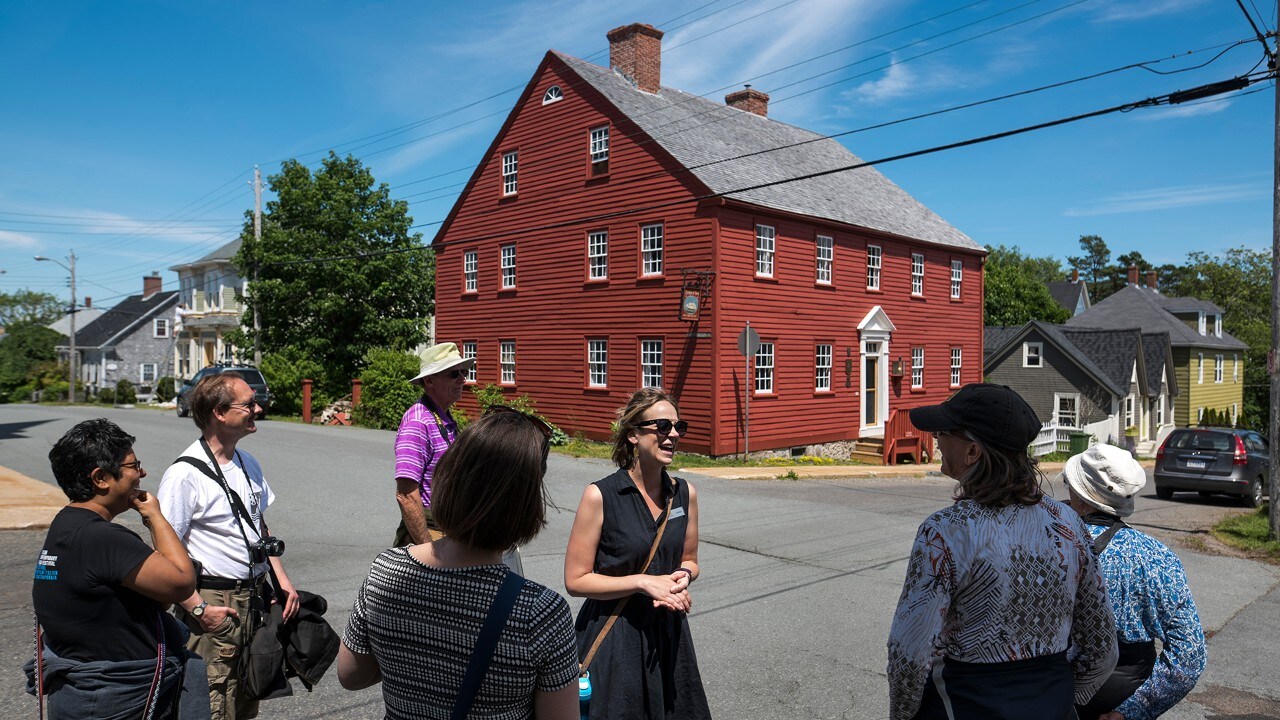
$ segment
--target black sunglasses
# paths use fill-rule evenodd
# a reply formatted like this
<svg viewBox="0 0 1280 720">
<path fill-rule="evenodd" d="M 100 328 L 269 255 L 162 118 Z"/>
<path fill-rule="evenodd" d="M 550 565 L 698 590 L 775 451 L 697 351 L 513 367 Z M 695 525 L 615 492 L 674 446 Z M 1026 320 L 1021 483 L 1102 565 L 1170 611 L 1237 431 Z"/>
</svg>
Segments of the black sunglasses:
<svg viewBox="0 0 1280 720">
<path fill-rule="evenodd" d="M 684 420 L 673 421 L 665 418 L 661 418 L 637 422 L 635 426 L 639 427 L 654 426 L 657 431 L 660 435 L 668 435 L 674 427 L 679 436 L 684 437 L 688 430 L 688 422 Z"/>
<path fill-rule="evenodd" d="M 488 407 L 483 415 L 488 415 L 502 413 L 511 413 L 519 415 L 525 418 L 539 430 L 545 436 L 547 440 L 550 440 L 553 434 L 553 428 L 545 421 L 531 414 L 514 407 L 506 405 L 495 404 Z"/>
<path fill-rule="evenodd" d="M 443 373 L 450 379 L 455 380 L 467 374 L 467 371 L 457 369 L 453 369 Z"/>
</svg>

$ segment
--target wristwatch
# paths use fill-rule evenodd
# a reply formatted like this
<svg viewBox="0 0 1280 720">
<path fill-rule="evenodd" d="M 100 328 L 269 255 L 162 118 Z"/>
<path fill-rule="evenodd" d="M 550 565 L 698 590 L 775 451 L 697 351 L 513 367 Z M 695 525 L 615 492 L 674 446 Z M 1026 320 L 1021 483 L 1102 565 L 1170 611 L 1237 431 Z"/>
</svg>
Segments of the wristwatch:
<svg viewBox="0 0 1280 720">
<path fill-rule="evenodd" d="M 194 617 L 198 618 L 203 615 L 208 605 L 208 601 L 203 601 L 189 612 Z"/>
</svg>

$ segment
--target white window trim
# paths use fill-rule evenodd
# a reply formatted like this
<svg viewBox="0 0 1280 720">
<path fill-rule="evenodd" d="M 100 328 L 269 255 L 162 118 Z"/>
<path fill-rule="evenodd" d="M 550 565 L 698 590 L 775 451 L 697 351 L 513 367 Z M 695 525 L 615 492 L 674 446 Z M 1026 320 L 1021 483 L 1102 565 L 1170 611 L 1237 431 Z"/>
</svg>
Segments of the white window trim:
<svg viewBox="0 0 1280 720">
<path fill-rule="evenodd" d="M 151 385 L 155 384 L 158 378 L 158 363 L 140 363 L 138 376 L 140 384 L 144 384 Z M 151 374 L 151 380 L 146 378 L 147 372 L 147 368 L 150 368 Z"/>
<path fill-rule="evenodd" d="M 924 295 L 924 285 L 925 257 L 923 253 L 912 253 L 911 258 L 911 295 L 919 297 Z"/>
<path fill-rule="evenodd" d="M 1202 336 L 1206 335 L 1206 313 L 1202 311 L 1199 311 L 1198 316 L 1198 333 Z"/>
<path fill-rule="evenodd" d="M 653 338 L 642 338 L 640 344 L 640 378 L 642 387 L 649 387 L 662 388 L 665 380 L 664 374 L 665 354 L 665 343 L 663 339 Z M 652 360 L 656 352 L 656 363 L 645 360 Z M 649 369 L 656 369 L 656 372 L 649 372 Z"/>
<path fill-rule="evenodd" d="M 834 241 L 832 236 L 817 235 L 815 242 L 815 282 L 819 284 L 830 285 L 833 281 L 834 249 Z"/>
<path fill-rule="evenodd" d="M 922 389 L 924 386 L 924 375 L 925 355 L 924 348 L 920 346 L 911 347 L 911 389 Z"/>
<path fill-rule="evenodd" d="M 1204 355 L 1202 352 L 1198 354 L 1198 379 L 1197 384 L 1204 384 Z"/>
<path fill-rule="evenodd" d="M 608 280 L 608 269 L 609 235 L 607 229 L 587 232 L 588 280 Z"/>
<path fill-rule="evenodd" d="M 866 273 L 866 289 L 876 291 L 880 290 L 881 284 L 882 256 L 882 248 L 877 245 L 867 245 Z"/>
<path fill-rule="evenodd" d="M 756 224 L 756 277 L 774 277 L 774 258 L 776 247 L 776 229 L 772 226 Z"/>
<path fill-rule="evenodd" d="M 512 385 L 516 384 L 516 341 L 500 341 L 500 385 Z"/>
<path fill-rule="evenodd" d="M 952 347 L 950 355 L 951 363 L 950 370 L 951 368 L 950 387 L 960 387 L 962 378 L 962 347 Z"/>
<path fill-rule="evenodd" d="M 543 106 L 562 100 L 564 97 L 563 92 L 559 85 L 552 85 L 545 91 L 542 103 Z"/>
<path fill-rule="evenodd" d="M 588 369 L 587 386 L 593 388 L 608 388 L 608 338 L 589 338 L 587 342 L 587 365 Z"/>
<path fill-rule="evenodd" d="M 589 157 L 590 163 L 594 167 L 603 163 L 607 166 L 609 161 L 610 139 L 609 125 L 605 125 L 589 129 Z"/>
<path fill-rule="evenodd" d="M 1044 367 L 1044 363 L 1043 342 L 1023 342 L 1023 349 L 1022 368 L 1039 368 Z M 1037 361 L 1036 364 L 1030 364 L 1029 360 L 1031 356 L 1030 350 L 1034 346 L 1037 350 L 1036 357 Z"/>
<path fill-rule="evenodd" d="M 815 346 L 815 392 L 830 392 L 832 388 L 833 355 L 834 345 L 821 343 Z"/>
<path fill-rule="evenodd" d="M 754 359 L 754 395 L 774 395 L 775 385 L 776 344 L 772 342 L 761 342 Z"/>
<path fill-rule="evenodd" d="M 153 318 L 153 338 L 166 339 L 170 337 L 171 333 L 171 326 L 169 318 L 164 317 Z M 163 326 L 163 332 L 161 329 Z"/>
<path fill-rule="evenodd" d="M 1223 337 L 1222 336 L 1222 318 L 1220 314 L 1214 314 L 1214 335 L 1219 338 Z"/>
<path fill-rule="evenodd" d="M 1080 417 L 1080 413 L 1079 394 L 1074 394 L 1054 393 L 1054 422 L 1056 426 L 1075 427 L 1079 427 Z M 1070 424 L 1062 424 L 1061 419 L 1063 414 L 1061 401 L 1065 399 L 1069 399 L 1073 402 L 1072 421 Z"/>
<path fill-rule="evenodd" d="M 1214 384 L 1220 384 L 1224 382 L 1224 356 L 1218 353 L 1215 357 L 1215 373 Z"/>
<path fill-rule="evenodd" d="M 517 194 L 518 186 L 518 151 L 506 151 L 502 155 L 501 165 L 502 185 L 502 196 L 509 196 Z"/>
<path fill-rule="evenodd" d="M 664 275 L 664 259 L 665 227 L 663 223 L 652 223 L 641 226 L 641 272 L 643 277 L 655 277 Z M 656 230 L 656 234 L 652 233 Z"/>
<path fill-rule="evenodd" d="M 962 295 L 963 271 L 963 261 L 958 259 L 952 259 L 951 264 L 951 291 L 950 295 L 952 299 L 960 299 Z"/>
<path fill-rule="evenodd" d="M 1239 380 L 1239 355 L 1234 353 L 1233 358 L 1233 382 L 1238 384 Z"/>
<path fill-rule="evenodd" d="M 478 251 L 468 251 L 464 253 L 463 269 L 464 271 L 464 292 L 478 292 Z"/>
<path fill-rule="evenodd" d="M 476 341 L 465 341 L 461 343 L 461 354 L 463 358 L 468 359 L 477 360 L 477 355 L 478 345 Z M 473 362 L 468 369 L 465 379 L 465 384 L 475 384 L 477 381 L 477 370 L 478 362 Z"/>
<path fill-rule="evenodd" d="M 501 289 L 514 289 L 517 285 L 517 276 L 516 271 L 517 265 L 516 244 L 501 245 Z"/>
</svg>

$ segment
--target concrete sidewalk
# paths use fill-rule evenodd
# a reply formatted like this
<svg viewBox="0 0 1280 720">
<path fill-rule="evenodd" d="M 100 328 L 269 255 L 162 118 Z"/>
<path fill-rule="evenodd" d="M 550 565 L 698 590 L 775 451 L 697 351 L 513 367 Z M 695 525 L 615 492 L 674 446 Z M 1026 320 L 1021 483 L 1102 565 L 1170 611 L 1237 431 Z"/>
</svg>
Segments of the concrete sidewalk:
<svg viewBox="0 0 1280 720">
<path fill-rule="evenodd" d="M 58 487 L 0 466 L 0 530 L 31 529 L 47 528 L 53 518 L 68 502 L 66 495 Z"/>
<path fill-rule="evenodd" d="M 801 465 L 681 468 L 677 471 L 725 479 L 748 480 L 774 480 L 793 472 L 796 477 L 786 479 L 927 477 L 933 476 L 942 477 L 940 463 L 925 463 L 889 466 L 865 465 Z M 1051 478 L 1061 472 L 1065 462 L 1046 462 L 1038 464 L 1040 471 L 1047 477 Z M 1141 460 L 1140 464 L 1145 468 L 1154 467 L 1154 460 Z"/>
</svg>

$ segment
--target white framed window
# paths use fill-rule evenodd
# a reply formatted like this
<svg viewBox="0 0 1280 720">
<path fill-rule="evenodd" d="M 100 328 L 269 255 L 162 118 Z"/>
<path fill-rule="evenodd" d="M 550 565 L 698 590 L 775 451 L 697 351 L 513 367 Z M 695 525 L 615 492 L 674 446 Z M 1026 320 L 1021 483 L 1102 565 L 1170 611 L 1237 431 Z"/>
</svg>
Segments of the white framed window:
<svg viewBox="0 0 1280 720">
<path fill-rule="evenodd" d="M 592 280 L 608 279 L 608 234 L 607 230 L 588 232 L 587 241 L 588 267 L 588 278 Z"/>
<path fill-rule="evenodd" d="M 478 292 L 478 251 L 466 251 L 464 255 L 463 269 L 464 273 L 464 292 Z"/>
<path fill-rule="evenodd" d="M 139 381 L 143 384 L 154 384 L 157 374 L 157 363 L 141 363 L 139 370 Z"/>
<path fill-rule="evenodd" d="M 221 351 L 220 360 L 225 363 L 230 363 L 234 361 L 234 346 L 229 342 L 224 342 L 221 347 Z"/>
<path fill-rule="evenodd" d="M 1057 425 L 1067 427 L 1079 427 L 1079 396 L 1076 394 L 1061 394 L 1055 393 L 1055 417 Z"/>
<path fill-rule="evenodd" d="M 461 354 L 464 359 L 477 360 L 477 343 L 474 341 L 465 341 L 462 343 Z M 465 381 L 468 384 L 473 384 L 477 382 L 477 368 L 478 362 L 473 362 L 467 371 Z"/>
<path fill-rule="evenodd" d="M 829 236 L 817 235 L 815 243 L 815 279 L 818 284 L 832 284 L 834 247 L 833 238 Z"/>
<path fill-rule="evenodd" d="M 923 388 L 923 375 L 925 358 L 923 347 L 913 347 L 911 350 L 911 388 L 916 389 Z"/>
<path fill-rule="evenodd" d="M 962 357 L 962 348 L 953 346 L 950 350 L 950 387 L 958 387 L 961 383 Z"/>
<path fill-rule="evenodd" d="M 755 355 L 754 385 L 756 394 L 772 394 L 774 389 L 775 344 L 762 342 Z"/>
<path fill-rule="evenodd" d="M 1125 397 L 1124 404 L 1124 425 L 1126 429 L 1135 426 L 1135 409 L 1136 399 L 1134 395 L 1130 394 Z"/>
<path fill-rule="evenodd" d="M 1198 314 L 1198 332 L 1201 336 L 1206 335 L 1206 316 L 1205 312 L 1201 311 Z"/>
<path fill-rule="evenodd" d="M 1220 384 L 1224 382 L 1224 355 L 1219 354 L 1215 356 L 1215 375 L 1214 382 Z"/>
<path fill-rule="evenodd" d="M 1164 416 L 1165 408 L 1165 397 L 1163 394 L 1157 397 L 1155 412 L 1157 425 L 1163 425 L 1165 422 Z"/>
<path fill-rule="evenodd" d="M 659 275 L 663 274 L 663 256 L 664 226 L 660 223 L 641 226 L 642 274 L 646 276 Z"/>
<path fill-rule="evenodd" d="M 589 339 L 587 344 L 588 366 L 588 386 L 593 387 L 607 387 L 608 383 L 607 371 L 608 359 L 608 344 L 607 339 Z"/>
<path fill-rule="evenodd" d="M 153 318 L 153 338 L 170 338 L 170 319 L 166 317 Z"/>
<path fill-rule="evenodd" d="M 963 277 L 963 260 L 953 259 L 951 262 L 951 273 L 950 296 L 954 299 L 959 299 L 961 296 Z"/>
<path fill-rule="evenodd" d="M 925 258 L 924 254 L 920 253 L 912 253 L 911 260 L 911 294 L 917 296 L 922 296 L 924 293 L 924 280 Z"/>
<path fill-rule="evenodd" d="M 866 288 L 869 290 L 879 290 L 881 278 L 882 251 L 879 246 L 871 245 L 867 245 L 866 272 Z"/>
<path fill-rule="evenodd" d="M 1220 314 L 1215 314 L 1214 316 L 1213 329 L 1213 335 L 1220 338 L 1222 335 L 1222 323 Z"/>
<path fill-rule="evenodd" d="M 191 375 L 191 359 L 191 349 L 189 343 L 180 341 L 177 345 L 177 375 L 178 379 L 185 379 Z"/>
<path fill-rule="evenodd" d="M 1197 424 L 1202 423 L 1205 412 L 1205 410 L 1202 406 L 1197 409 Z"/>
<path fill-rule="evenodd" d="M 504 153 L 502 157 L 502 173 L 503 187 L 502 194 L 505 196 L 513 195 L 517 193 L 518 184 L 517 180 L 518 168 L 518 151 L 510 151 Z"/>
<path fill-rule="evenodd" d="M 558 101 L 563 99 L 564 95 L 561 89 L 558 85 L 552 85 L 545 91 L 542 103 L 544 106 Z"/>
<path fill-rule="evenodd" d="M 1231 411 L 1231 424 L 1234 426 L 1238 424 L 1238 403 L 1233 403 Z"/>
<path fill-rule="evenodd" d="M 663 366 L 664 342 L 660 339 L 647 339 L 641 341 L 641 381 L 642 387 L 663 388 Z"/>
<path fill-rule="evenodd" d="M 516 246 L 513 244 L 501 246 L 501 287 L 507 289 L 516 287 Z"/>
<path fill-rule="evenodd" d="M 833 346 L 829 344 L 817 344 L 815 348 L 815 391 L 823 392 L 830 391 L 832 387 L 831 380 L 833 355 L 832 351 Z"/>
<path fill-rule="evenodd" d="M 1023 344 L 1023 367 L 1043 367 L 1043 343 L 1039 342 L 1027 342 Z"/>
<path fill-rule="evenodd" d="M 1197 384 L 1203 384 L 1204 380 L 1204 355 L 1202 352 L 1198 354 L 1198 358 L 1197 362 L 1198 368 L 1198 377 Z"/>
<path fill-rule="evenodd" d="M 1233 382 L 1238 383 L 1239 381 L 1239 369 L 1240 363 L 1238 353 L 1233 356 Z"/>
<path fill-rule="evenodd" d="M 608 172 L 609 160 L 609 126 L 602 126 L 589 130 L 589 150 L 592 174 L 601 174 Z"/>
<path fill-rule="evenodd" d="M 774 258 L 776 243 L 776 231 L 774 227 L 763 225 L 756 225 L 756 276 L 772 277 L 774 269 Z"/>
<path fill-rule="evenodd" d="M 516 342 L 512 340 L 505 340 L 500 342 L 500 378 L 501 384 L 514 384 L 516 381 Z"/>
</svg>

